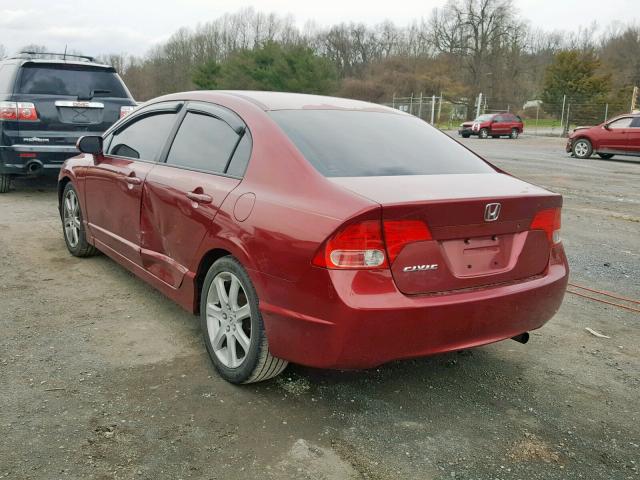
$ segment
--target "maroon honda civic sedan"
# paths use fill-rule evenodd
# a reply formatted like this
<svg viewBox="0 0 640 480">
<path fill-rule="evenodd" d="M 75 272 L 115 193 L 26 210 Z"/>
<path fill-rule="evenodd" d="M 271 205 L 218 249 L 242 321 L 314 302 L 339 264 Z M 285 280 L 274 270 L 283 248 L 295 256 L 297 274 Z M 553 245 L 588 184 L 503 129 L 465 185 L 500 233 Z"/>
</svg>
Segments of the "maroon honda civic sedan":
<svg viewBox="0 0 640 480">
<path fill-rule="evenodd" d="M 152 100 L 118 122 L 101 137 L 85 136 L 77 142 L 81 154 L 66 161 L 59 176 L 59 203 L 66 246 L 74 256 L 91 256 L 100 250 L 200 318 L 205 345 L 219 374 L 232 383 L 249 383 L 275 377 L 291 362 L 315 367 L 349 369 L 373 367 L 389 361 L 469 348 L 509 338 L 526 342 L 529 331 L 541 327 L 560 307 L 567 283 L 568 265 L 560 239 L 561 196 L 509 176 L 422 120 L 393 109 L 359 101 L 308 95 L 264 92 L 205 91 L 174 94 Z"/>
</svg>

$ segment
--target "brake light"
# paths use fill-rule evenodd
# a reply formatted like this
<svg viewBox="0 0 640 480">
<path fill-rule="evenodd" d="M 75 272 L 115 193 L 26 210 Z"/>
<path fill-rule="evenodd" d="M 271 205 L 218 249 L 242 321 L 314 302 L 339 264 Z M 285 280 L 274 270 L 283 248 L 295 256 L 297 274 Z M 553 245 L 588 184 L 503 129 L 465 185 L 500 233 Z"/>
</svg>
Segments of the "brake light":
<svg viewBox="0 0 640 480">
<path fill-rule="evenodd" d="M 133 106 L 121 106 L 120 111 L 120 117 L 118 118 L 122 118 L 124 117 L 133 111 L 137 107 Z"/>
<path fill-rule="evenodd" d="M 549 241 L 553 244 L 560 243 L 561 239 L 560 237 L 561 221 L 561 208 L 553 208 L 539 211 L 533 219 L 530 226 L 531 230 L 544 230 Z"/>
<path fill-rule="evenodd" d="M 34 104 L 29 102 L 0 102 L 0 120 L 11 121 L 38 121 L 38 116 L 36 108 Z"/>
<path fill-rule="evenodd" d="M 317 266 L 333 269 L 372 269 L 388 267 L 385 251 L 384 241 L 382 235 L 381 224 L 380 220 L 367 220 L 361 222 L 350 224 L 341 229 L 325 242 L 314 258 L 312 263 Z"/>
<path fill-rule="evenodd" d="M 428 227 L 423 221 L 415 220 L 384 220 L 384 232 L 389 261 L 391 265 L 405 245 L 413 242 L 431 240 L 432 236 Z"/>
</svg>

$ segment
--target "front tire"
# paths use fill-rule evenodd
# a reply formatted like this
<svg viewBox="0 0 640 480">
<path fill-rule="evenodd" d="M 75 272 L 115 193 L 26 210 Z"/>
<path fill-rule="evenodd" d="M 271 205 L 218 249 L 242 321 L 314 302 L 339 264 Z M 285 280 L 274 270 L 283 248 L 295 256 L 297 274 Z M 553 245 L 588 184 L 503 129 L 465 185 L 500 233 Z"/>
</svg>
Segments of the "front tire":
<svg viewBox="0 0 640 480">
<path fill-rule="evenodd" d="M 462 138 L 470 138 L 471 135 L 468 133 L 463 133 L 461 134 Z"/>
<path fill-rule="evenodd" d="M 583 159 L 588 159 L 592 155 L 593 149 L 590 141 L 584 138 L 576 141 L 573 145 L 572 150 L 573 154 L 576 158 Z"/>
<path fill-rule="evenodd" d="M 226 380 L 235 384 L 243 384 L 264 381 L 279 375 L 289 363 L 271 355 L 260 310 L 256 291 L 246 271 L 236 259 L 230 256 L 219 258 L 211 267 L 205 278 L 201 294 L 200 308 L 201 324 L 205 345 L 216 370 Z"/>
<path fill-rule="evenodd" d="M 4 174 L 0 174 L 0 193 L 6 193 L 10 190 L 11 179 L 10 175 Z"/>
<path fill-rule="evenodd" d="M 97 254 L 98 250 L 92 245 L 87 242 L 85 227 L 83 220 L 83 216 L 78 198 L 77 192 L 72 183 L 68 182 L 63 191 L 61 207 L 61 214 L 64 238 L 68 251 L 73 255 L 77 257 L 89 257 Z"/>
<path fill-rule="evenodd" d="M 517 139 L 519 135 L 519 131 L 517 128 L 513 128 L 511 131 L 509 138 L 512 139 Z"/>
<path fill-rule="evenodd" d="M 614 154 L 606 153 L 598 153 L 598 156 L 605 160 L 608 160 L 614 157 Z"/>
<path fill-rule="evenodd" d="M 487 139 L 489 135 L 488 129 L 484 128 L 482 128 L 479 132 L 479 138 L 483 139 Z"/>
</svg>

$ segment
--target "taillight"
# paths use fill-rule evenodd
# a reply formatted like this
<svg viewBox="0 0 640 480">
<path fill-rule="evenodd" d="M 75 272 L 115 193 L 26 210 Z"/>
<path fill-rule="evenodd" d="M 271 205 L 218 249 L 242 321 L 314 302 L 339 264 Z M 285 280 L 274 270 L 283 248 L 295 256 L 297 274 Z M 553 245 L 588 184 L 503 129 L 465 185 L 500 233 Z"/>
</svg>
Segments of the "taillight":
<svg viewBox="0 0 640 480">
<path fill-rule="evenodd" d="M 417 220 L 385 220 L 383 224 L 386 244 L 390 265 L 394 261 L 397 256 L 404 247 L 406 245 L 413 242 L 431 240 L 432 236 L 428 227 L 423 221 Z"/>
<path fill-rule="evenodd" d="M 341 229 L 326 241 L 313 260 L 314 265 L 331 269 L 367 269 L 384 268 L 388 266 L 386 258 L 384 241 L 382 235 L 380 220 L 367 220 L 361 222 L 349 224 Z"/>
<path fill-rule="evenodd" d="M 561 215 L 561 208 L 553 208 L 539 211 L 532 220 L 530 228 L 532 230 L 544 230 L 549 241 L 553 244 L 560 243 Z"/>
<path fill-rule="evenodd" d="M 36 108 L 34 104 L 29 102 L 0 102 L 0 120 L 11 121 L 38 121 L 38 116 Z"/>
<path fill-rule="evenodd" d="M 120 111 L 120 118 L 122 118 L 124 117 L 133 111 L 137 107 L 133 106 L 121 106 Z"/>
</svg>

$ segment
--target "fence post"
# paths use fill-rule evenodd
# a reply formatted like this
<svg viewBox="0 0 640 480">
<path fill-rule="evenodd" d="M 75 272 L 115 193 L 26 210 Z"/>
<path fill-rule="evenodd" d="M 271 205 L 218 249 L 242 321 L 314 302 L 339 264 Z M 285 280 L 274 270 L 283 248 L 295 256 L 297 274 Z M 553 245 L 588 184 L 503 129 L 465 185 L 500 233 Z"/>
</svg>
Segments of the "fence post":
<svg viewBox="0 0 640 480">
<path fill-rule="evenodd" d="M 564 96 L 563 94 L 562 110 L 560 126 L 561 126 L 561 135 L 564 128 L 564 115 L 565 111 L 566 93 Z"/>
<path fill-rule="evenodd" d="M 413 114 L 412 108 L 413 104 L 413 91 L 411 94 L 410 101 L 409 112 L 408 112 L 409 114 Z"/>
<path fill-rule="evenodd" d="M 571 104 L 570 102 L 567 106 L 566 122 L 566 126 L 564 127 L 563 128 L 563 135 L 565 135 L 568 133 L 570 120 L 570 110 Z"/>
<path fill-rule="evenodd" d="M 536 127 L 535 132 L 536 130 L 536 135 L 538 135 L 538 131 L 539 113 L 539 103 L 538 101 L 536 108 Z"/>
<path fill-rule="evenodd" d="M 423 92 L 421 92 L 420 95 L 419 107 L 418 112 L 418 117 L 421 118 L 422 118 L 422 114 L 423 96 Z"/>
<path fill-rule="evenodd" d="M 479 93 L 477 101 L 477 103 L 476 118 L 480 116 L 480 112 L 482 101 L 482 93 Z"/>
<path fill-rule="evenodd" d="M 608 103 L 606 103 L 605 106 L 605 110 L 604 121 L 606 122 L 608 118 Z"/>
<path fill-rule="evenodd" d="M 395 108 L 395 92 L 393 93 L 392 102 L 392 108 L 396 109 Z"/>
<path fill-rule="evenodd" d="M 431 108 L 431 125 L 434 125 L 435 113 L 435 95 L 432 95 Z"/>
<path fill-rule="evenodd" d="M 438 108 L 437 119 L 437 123 L 441 122 L 440 121 L 441 112 L 442 106 L 442 91 L 440 94 Z"/>
</svg>

